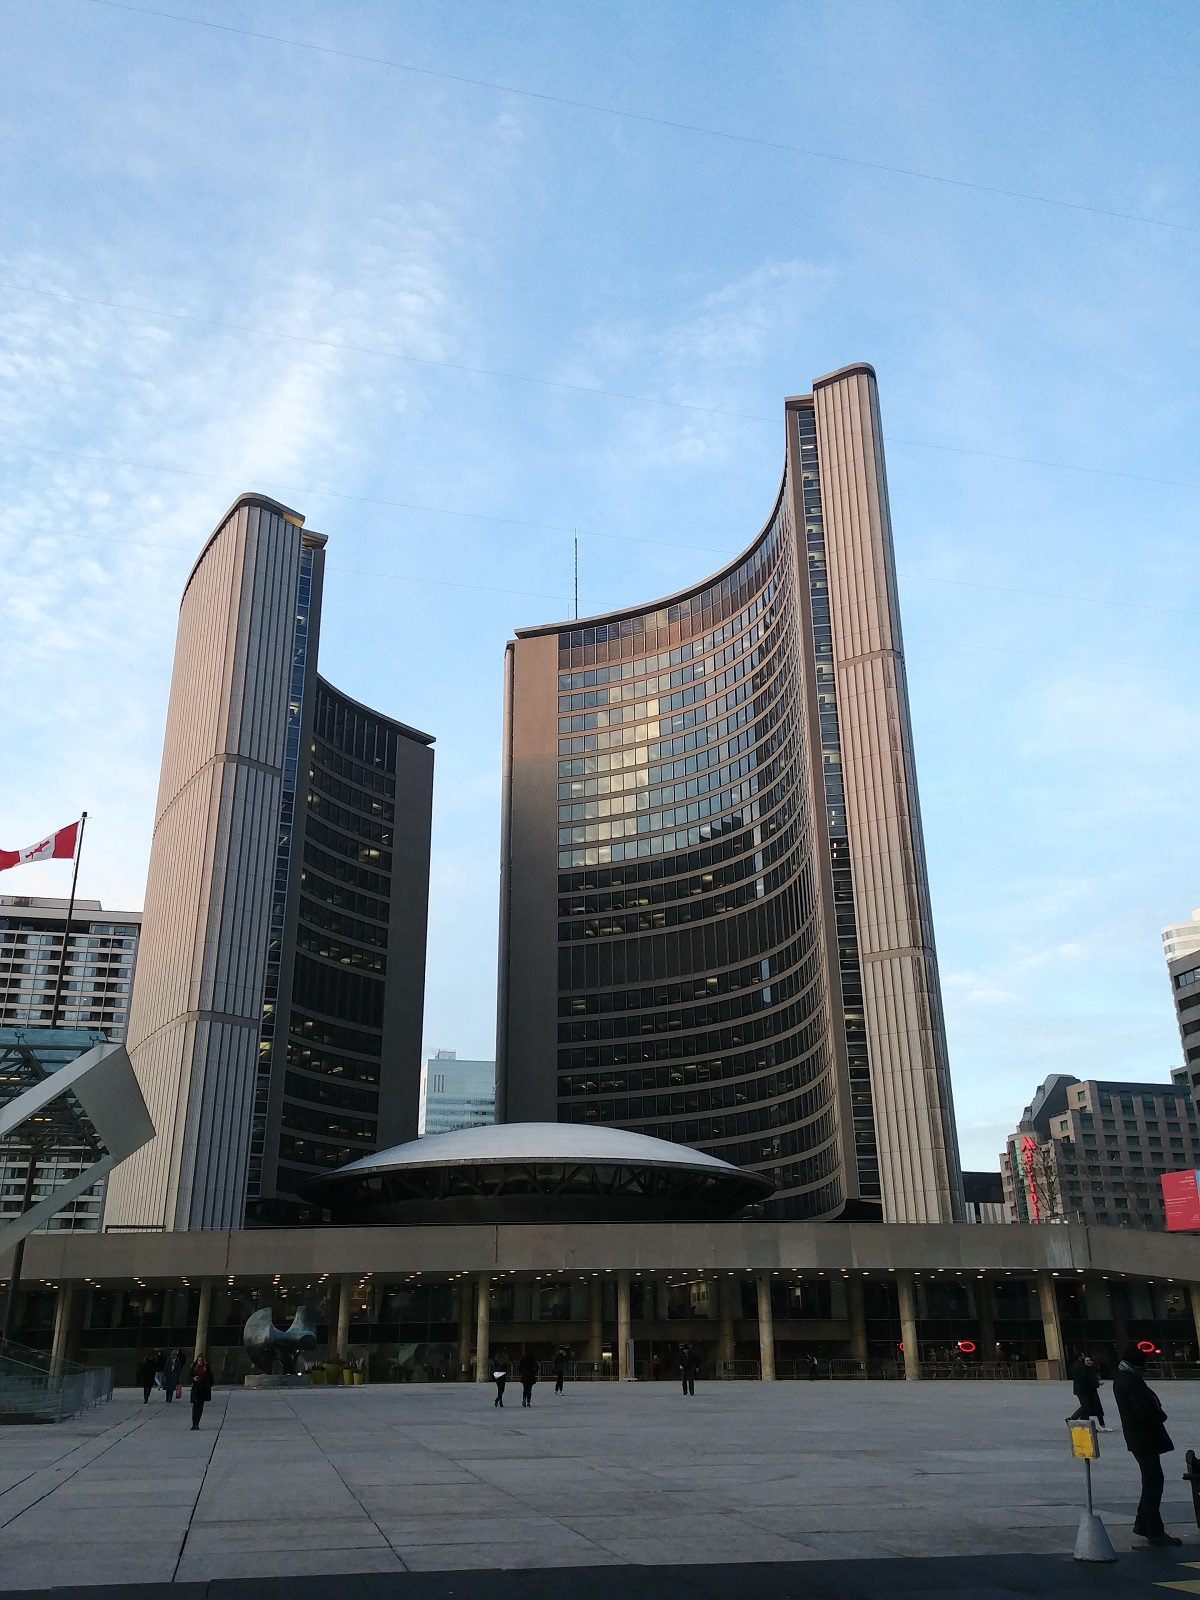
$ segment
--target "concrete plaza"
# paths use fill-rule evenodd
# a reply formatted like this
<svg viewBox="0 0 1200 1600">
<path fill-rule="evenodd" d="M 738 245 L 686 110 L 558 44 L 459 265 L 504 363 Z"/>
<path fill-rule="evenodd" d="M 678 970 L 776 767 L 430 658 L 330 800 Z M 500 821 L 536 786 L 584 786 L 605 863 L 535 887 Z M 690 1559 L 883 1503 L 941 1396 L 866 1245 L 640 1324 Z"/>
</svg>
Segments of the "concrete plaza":
<svg viewBox="0 0 1200 1600">
<path fill-rule="evenodd" d="M 553 1568 L 674 1568 L 694 1564 L 811 1563 L 814 1580 L 822 1563 L 937 1557 L 1070 1557 L 1084 1492 L 1083 1467 L 1071 1459 L 1063 1420 L 1073 1401 L 1066 1383 L 882 1382 L 703 1383 L 692 1400 L 665 1379 L 659 1383 L 573 1385 L 561 1399 L 543 1382 L 529 1411 L 510 1382 L 503 1412 L 493 1408 L 493 1388 L 466 1384 L 279 1391 L 218 1390 L 199 1433 L 190 1432 L 190 1407 L 120 1390 L 115 1401 L 61 1426 L 0 1428 L 0 1587 L 6 1591 L 80 1585 L 184 1584 L 321 1575 L 459 1572 L 459 1594 L 533 1592 L 472 1587 L 464 1568 L 495 1575 Z M 1186 1544 L 1177 1551 L 1124 1553 L 1117 1569 L 1088 1569 L 1095 1594 L 1151 1593 L 1146 1583 L 1197 1580 L 1200 1543 L 1182 1473 L 1184 1448 L 1200 1444 L 1200 1384 L 1160 1385 L 1177 1451 L 1168 1461 L 1164 1515 Z M 1129 1552 L 1138 1474 L 1117 1433 L 1104 1438 L 1095 1476 L 1097 1502 L 1118 1552 Z M 1060 1591 L 1085 1570 L 1054 1561 Z M 999 1587 L 994 1575 L 986 1595 L 1042 1592 Z"/>
</svg>

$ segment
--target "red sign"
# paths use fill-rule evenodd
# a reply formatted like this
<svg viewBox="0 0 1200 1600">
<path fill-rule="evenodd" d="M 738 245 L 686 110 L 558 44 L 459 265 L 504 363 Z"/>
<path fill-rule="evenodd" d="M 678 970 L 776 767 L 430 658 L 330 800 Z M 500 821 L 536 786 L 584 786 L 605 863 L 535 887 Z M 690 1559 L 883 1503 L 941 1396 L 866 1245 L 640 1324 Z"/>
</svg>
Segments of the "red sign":
<svg viewBox="0 0 1200 1600">
<path fill-rule="evenodd" d="M 1167 1231 L 1200 1230 L 1200 1172 L 1192 1170 L 1163 1173 L 1160 1178 L 1166 1219 Z"/>
<path fill-rule="evenodd" d="M 1030 1216 L 1032 1222 L 1040 1222 L 1040 1208 L 1037 1195 L 1034 1165 L 1037 1142 L 1033 1137 L 1026 1135 L 1022 1142 L 1022 1158 L 1025 1174 Z"/>
<path fill-rule="evenodd" d="M 976 1350 L 976 1346 L 974 1342 L 968 1339 L 958 1340 L 958 1348 L 960 1352 L 967 1355 L 974 1354 Z"/>
<path fill-rule="evenodd" d="M 1138 1351 L 1146 1355 L 1155 1354 L 1160 1353 L 1152 1341 L 1143 1340 L 1138 1342 L 1136 1347 Z"/>
</svg>

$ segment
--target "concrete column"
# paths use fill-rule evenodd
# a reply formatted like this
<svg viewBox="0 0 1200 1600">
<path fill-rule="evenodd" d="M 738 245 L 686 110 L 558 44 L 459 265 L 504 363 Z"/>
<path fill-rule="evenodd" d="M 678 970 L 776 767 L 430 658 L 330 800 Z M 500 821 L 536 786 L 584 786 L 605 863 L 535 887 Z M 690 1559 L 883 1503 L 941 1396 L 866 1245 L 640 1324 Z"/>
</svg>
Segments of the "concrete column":
<svg viewBox="0 0 1200 1600">
<path fill-rule="evenodd" d="M 590 1328 L 586 1359 L 590 1362 L 597 1363 L 601 1362 L 603 1346 L 602 1283 L 598 1277 L 592 1277 L 589 1286 L 589 1314 Z"/>
<path fill-rule="evenodd" d="M 1113 1331 L 1116 1357 L 1120 1359 L 1130 1344 L 1129 1315 L 1129 1302 L 1125 1285 L 1115 1280 L 1110 1280 L 1109 1285 L 1110 1301 L 1112 1309 Z"/>
<path fill-rule="evenodd" d="M 633 1376 L 630 1347 L 631 1333 L 630 1294 L 630 1275 L 628 1269 L 621 1269 L 617 1274 L 617 1329 L 618 1351 L 618 1374 L 620 1381 L 631 1381 Z"/>
<path fill-rule="evenodd" d="M 1195 1342 L 1200 1349 L 1200 1284 L 1192 1283 L 1189 1287 L 1189 1298 L 1195 1334 Z"/>
<path fill-rule="evenodd" d="M 478 1384 L 490 1382 L 490 1276 L 486 1273 L 479 1273 L 477 1282 L 475 1349 L 476 1357 L 475 1379 Z"/>
<path fill-rule="evenodd" d="M 997 1360 L 995 1325 L 994 1298 L 991 1284 L 985 1278 L 976 1281 L 975 1294 L 979 1335 L 980 1357 L 982 1361 L 993 1362 Z"/>
<path fill-rule="evenodd" d="M 847 1293 L 850 1328 L 851 1359 L 865 1365 L 868 1355 L 865 1310 L 864 1287 L 861 1279 L 851 1278 L 847 1285 Z"/>
<path fill-rule="evenodd" d="M 69 1282 L 62 1282 L 58 1288 L 55 1311 L 50 1369 L 51 1377 L 61 1377 L 65 1363 L 71 1359 L 71 1353 L 76 1292 L 75 1285 Z"/>
<path fill-rule="evenodd" d="M 460 1380 L 469 1377 L 472 1347 L 474 1300 L 474 1285 L 470 1279 L 464 1278 L 459 1281 L 458 1290 L 458 1373 Z"/>
<path fill-rule="evenodd" d="M 337 1358 L 344 1361 L 348 1357 L 351 1311 L 354 1283 L 349 1277 L 340 1280 L 333 1353 Z"/>
<path fill-rule="evenodd" d="M 122 1321 L 126 1296 L 123 1291 L 117 1290 L 112 1293 L 112 1307 L 110 1315 L 110 1328 L 119 1329 L 122 1325 Z"/>
<path fill-rule="evenodd" d="M 921 1379 L 916 1307 L 915 1281 L 912 1273 L 908 1271 L 896 1272 L 898 1299 L 905 1374 L 906 1380 L 913 1381 Z"/>
<path fill-rule="evenodd" d="M 1064 1370 L 1062 1337 L 1054 1276 L 1049 1271 L 1043 1270 L 1037 1273 L 1037 1284 L 1047 1362 L 1052 1364 L 1047 1376 L 1051 1378 L 1060 1377 Z"/>
<path fill-rule="evenodd" d="M 200 1283 L 194 1346 L 194 1357 L 203 1353 L 207 1355 L 211 1315 L 211 1306 L 213 1285 L 212 1280 L 206 1279 Z"/>
<path fill-rule="evenodd" d="M 775 1377 L 775 1362 L 773 1321 L 770 1292 L 771 1274 L 761 1271 L 756 1276 L 761 1375 L 762 1381 L 773 1381 Z"/>
<path fill-rule="evenodd" d="M 718 1345 L 718 1362 L 731 1363 L 735 1360 L 736 1352 L 733 1297 L 735 1285 L 727 1278 L 721 1278 L 718 1285 L 718 1298 L 720 1322 Z"/>
</svg>

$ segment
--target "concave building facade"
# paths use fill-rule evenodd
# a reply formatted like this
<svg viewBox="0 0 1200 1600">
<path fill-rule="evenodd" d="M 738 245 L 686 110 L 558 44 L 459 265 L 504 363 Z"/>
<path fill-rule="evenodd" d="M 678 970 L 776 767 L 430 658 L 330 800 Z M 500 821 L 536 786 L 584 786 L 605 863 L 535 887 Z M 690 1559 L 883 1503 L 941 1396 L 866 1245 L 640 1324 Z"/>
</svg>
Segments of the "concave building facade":
<svg viewBox="0 0 1200 1600">
<path fill-rule="evenodd" d="M 104 1226 L 177 1230 L 293 1220 L 299 1214 L 294 1197 L 310 1178 L 416 1134 L 424 983 L 433 763 L 432 738 L 342 695 L 316 671 L 326 539 L 293 511 L 261 495 L 243 495 L 219 523 L 187 580 L 181 606 L 139 957 L 127 1035 L 129 1053 L 157 1132 L 155 1138 L 120 1167 L 110 1183 Z"/>
<path fill-rule="evenodd" d="M 767 1211 L 797 1218 L 874 1217 L 903 1223 L 962 1219 L 960 1174 L 913 756 L 875 373 L 858 364 L 816 381 L 811 395 L 787 400 L 784 480 L 768 523 L 740 559 L 691 590 L 616 614 L 521 630 L 507 648 L 498 1039 L 498 1119 L 612 1124 L 691 1146 L 767 1176 L 777 1189 Z"/>
</svg>

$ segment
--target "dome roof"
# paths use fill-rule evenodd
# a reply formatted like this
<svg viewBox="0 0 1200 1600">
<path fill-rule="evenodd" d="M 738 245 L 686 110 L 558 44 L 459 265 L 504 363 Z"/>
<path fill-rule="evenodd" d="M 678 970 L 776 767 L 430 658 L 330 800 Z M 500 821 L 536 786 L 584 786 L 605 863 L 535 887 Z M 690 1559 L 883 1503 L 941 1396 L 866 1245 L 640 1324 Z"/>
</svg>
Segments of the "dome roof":
<svg viewBox="0 0 1200 1600">
<path fill-rule="evenodd" d="M 768 1179 L 688 1147 L 618 1128 L 556 1123 L 512 1123 L 477 1127 L 424 1137 L 365 1156 L 310 1184 L 307 1191 L 340 1222 L 471 1221 L 624 1220 L 728 1216 L 774 1192 Z"/>
</svg>

